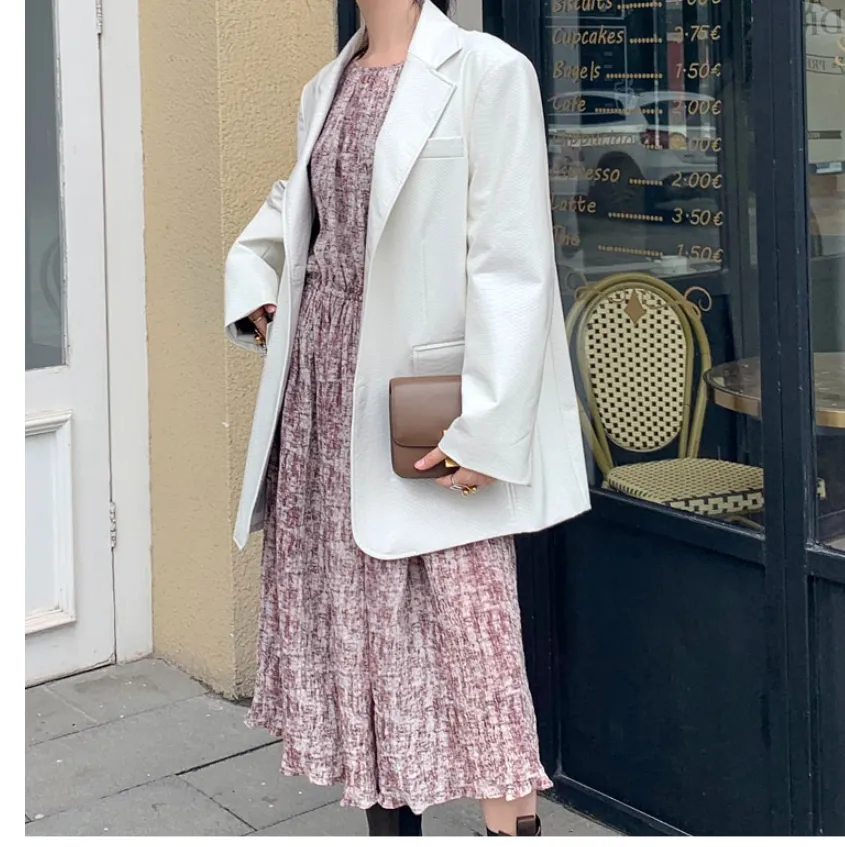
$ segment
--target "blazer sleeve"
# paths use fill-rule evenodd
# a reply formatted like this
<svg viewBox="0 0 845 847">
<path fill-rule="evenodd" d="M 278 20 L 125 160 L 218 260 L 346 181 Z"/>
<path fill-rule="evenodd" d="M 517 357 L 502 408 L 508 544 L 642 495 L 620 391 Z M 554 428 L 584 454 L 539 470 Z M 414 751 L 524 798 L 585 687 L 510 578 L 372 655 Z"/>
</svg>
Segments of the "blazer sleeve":
<svg viewBox="0 0 845 847">
<path fill-rule="evenodd" d="M 280 180 L 273 187 L 265 202 L 228 252 L 225 269 L 225 330 L 229 339 L 239 347 L 255 351 L 262 350 L 254 341 L 254 330 L 248 316 L 257 309 L 268 304 L 277 305 L 280 280 L 284 262 L 282 207 L 286 183 Z"/>
<path fill-rule="evenodd" d="M 256 352 L 264 350 L 255 343 L 254 329 L 247 316 L 262 306 L 277 305 L 279 288 L 285 257 L 283 238 L 283 207 L 287 181 L 277 181 L 264 203 L 230 249 L 225 263 L 225 292 L 224 323 L 227 337 L 239 347 Z M 304 91 L 297 122 L 297 157 L 301 153 L 305 135 L 304 102 Z"/>
<path fill-rule="evenodd" d="M 440 449 L 461 466 L 513 484 L 530 484 L 531 453 L 557 281 L 549 191 L 548 156 L 542 99 L 536 74 L 528 59 L 514 51 L 487 71 L 480 82 L 469 131 L 468 238 L 465 349 L 462 377 L 462 413 L 440 441 Z"/>
</svg>

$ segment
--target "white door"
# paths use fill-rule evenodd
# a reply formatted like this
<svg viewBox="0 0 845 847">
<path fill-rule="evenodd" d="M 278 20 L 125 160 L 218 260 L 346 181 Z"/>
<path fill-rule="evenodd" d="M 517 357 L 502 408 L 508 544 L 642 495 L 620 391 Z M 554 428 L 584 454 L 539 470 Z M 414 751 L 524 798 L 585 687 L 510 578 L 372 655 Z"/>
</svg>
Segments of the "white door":
<svg viewBox="0 0 845 847">
<path fill-rule="evenodd" d="M 100 65 L 96 0 L 26 0 L 26 502 L 26 684 L 31 684 L 112 661 L 114 654 L 114 596 L 111 547 L 110 480 L 105 282 L 102 131 L 100 107 Z"/>
</svg>

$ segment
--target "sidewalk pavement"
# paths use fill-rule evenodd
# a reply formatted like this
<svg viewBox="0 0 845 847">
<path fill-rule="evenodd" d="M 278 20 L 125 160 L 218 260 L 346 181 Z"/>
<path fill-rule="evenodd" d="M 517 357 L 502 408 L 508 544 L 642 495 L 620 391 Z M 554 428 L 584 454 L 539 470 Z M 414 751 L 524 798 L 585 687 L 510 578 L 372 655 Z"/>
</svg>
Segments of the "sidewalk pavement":
<svg viewBox="0 0 845 847">
<path fill-rule="evenodd" d="M 26 835 L 63 836 L 230 836 L 234 835 L 317 836 L 367 835 L 363 812 L 339 807 L 340 787 L 323 788 L 310 785 L 305 779 L 279 776 L 279 744 L 264 731 L 246 729 L 243 723 L 247 706 L 222 700 L 177 669 L 160 660 L 150 659 L 124 666 L 107 668 L 26 690 Z M 427 810 L 424 820 L 424 834 L 436 836 L 470 836 L 484 833 L 476 802 L 460 801 Z M 617 834 L 546 799 L 540 801 L 545 835 L 612 835 Z"/>
</svg>

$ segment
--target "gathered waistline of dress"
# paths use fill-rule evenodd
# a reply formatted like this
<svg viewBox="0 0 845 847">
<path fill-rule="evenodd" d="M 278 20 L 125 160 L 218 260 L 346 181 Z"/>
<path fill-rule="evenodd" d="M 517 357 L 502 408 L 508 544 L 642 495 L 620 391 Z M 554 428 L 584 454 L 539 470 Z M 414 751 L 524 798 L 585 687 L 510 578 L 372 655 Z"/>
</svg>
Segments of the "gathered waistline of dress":
<svg viewBox="0 0 845 847">
<path fill-rule="evenodd" d="M 303 295 L 303 299 L 310 298 L 328 297 L 334 299 L 340 299 L 352 302 L 362 302 L 363 297 L 361 292 L 355 291 L 345 290 L 332 285 L 330 281 L 326 279 L 318 273 L 309 273 L 306 277 Z"/>
</svg>

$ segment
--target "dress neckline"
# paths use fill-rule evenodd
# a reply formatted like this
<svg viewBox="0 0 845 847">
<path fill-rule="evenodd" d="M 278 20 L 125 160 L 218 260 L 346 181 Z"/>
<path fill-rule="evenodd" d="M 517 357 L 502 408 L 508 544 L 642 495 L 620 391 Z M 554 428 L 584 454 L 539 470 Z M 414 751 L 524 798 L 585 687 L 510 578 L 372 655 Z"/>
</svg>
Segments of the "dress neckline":
<svg viewBox="0 0 845 847">
<path fill-rule="evenodd" d="M 361 65 L 359 59 L 355 58 L 350 64 L 351 68 L 363 73 L 371 73 L 375 72 L 395 70 L 403 67 L 405 63 L 404 61 L 381 66 L 365 66 Z"/>
</svg>

